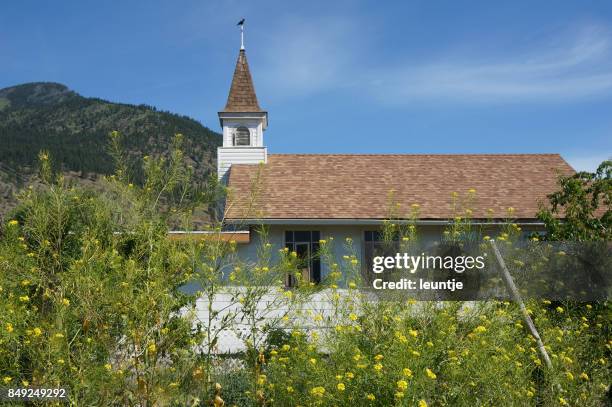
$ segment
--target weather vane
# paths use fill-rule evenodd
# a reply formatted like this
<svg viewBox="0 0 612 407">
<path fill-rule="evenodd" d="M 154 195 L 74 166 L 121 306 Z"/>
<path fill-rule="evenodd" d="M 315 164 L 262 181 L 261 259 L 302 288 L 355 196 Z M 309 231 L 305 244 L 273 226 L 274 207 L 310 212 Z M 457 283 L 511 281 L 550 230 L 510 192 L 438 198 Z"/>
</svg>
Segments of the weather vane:
<svg viewBox="0 0 612 407">
<path fill-rule="evenodd" d="M 238 22 L 237 26 L 241 27 L 240 28 L 241 34 L 241 45 L 240 49 L 242 50 L 246 49 L 244 47 L 244 25 L 245 19 L 243 18 Z"/>
</svg>

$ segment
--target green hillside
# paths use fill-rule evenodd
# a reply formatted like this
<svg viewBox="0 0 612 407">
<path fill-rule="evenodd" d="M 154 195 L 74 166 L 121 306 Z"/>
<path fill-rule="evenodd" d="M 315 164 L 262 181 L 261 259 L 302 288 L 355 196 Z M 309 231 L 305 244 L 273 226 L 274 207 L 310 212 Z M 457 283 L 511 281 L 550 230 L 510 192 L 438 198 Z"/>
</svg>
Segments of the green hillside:
<svg viewBox="0 0 612 407">
<path fill-rule="evenodd" d="M 221 142 L 221 136 L 191 118 L 167 112 L 159 111 L 150 106 L 113 103 L 99 99 L 83 97 L 61 83 L 31 83 L 0 89 L 0 213 L 12 204 L 12 195 L 18 186 L 28 180 L 36 170 L 38 151 L 49 150 L 56 168 L 71 177 L 84 182 L 94 182 L 99 176 L 113 171 L 112 159 L 107 152 L 108 135 L 111 130 L 118 130 L 123 134 L 125 145 L 133 159 L 131 163 L 136 180 L 141 176 L 136 156 L 165 154 L 175 133 L 184 134 L 184 145 L 185 153 L 194 169 L 197 179 L 203 180 L 214 169 L 216 148 Z"/>
</svg>

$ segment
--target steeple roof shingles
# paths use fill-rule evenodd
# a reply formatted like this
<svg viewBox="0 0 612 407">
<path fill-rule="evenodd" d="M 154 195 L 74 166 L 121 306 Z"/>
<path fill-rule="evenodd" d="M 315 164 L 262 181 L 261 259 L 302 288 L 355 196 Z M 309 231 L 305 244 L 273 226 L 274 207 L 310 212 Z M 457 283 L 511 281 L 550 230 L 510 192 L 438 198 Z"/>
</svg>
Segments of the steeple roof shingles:
<svg viewBox="0 0 612 407">
<path fill-rule="evenodd" d="M 255 91 L 246 56 L 245 50 L 241 48 L 234 73 L 230 90 L 224 112 L 263 112 L 258 102 Z"/>
</svg>

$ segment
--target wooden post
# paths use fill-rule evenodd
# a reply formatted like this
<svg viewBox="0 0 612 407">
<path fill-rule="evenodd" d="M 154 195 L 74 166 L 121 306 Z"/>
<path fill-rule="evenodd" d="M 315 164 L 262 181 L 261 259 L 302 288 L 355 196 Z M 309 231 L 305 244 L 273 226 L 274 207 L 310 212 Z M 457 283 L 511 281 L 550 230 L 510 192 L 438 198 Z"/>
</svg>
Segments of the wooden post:
<svg viewBox="0 0 612 407">
<path fill-rule="evenodd" d="M 494 240 L 490 240 L 490 242 L 497 260 L 500 266 L 502 277 L 510 293 L 511 297 L 514 302 L 518 303 L 524 320 L 528 327 L 531 334 L 536 340 L 538 349 L 548 368 L 552 368 L 552 363 L 536 328 L 525 306 L 521 296 L 516 286 L 501 254 Z"/>
</svg>

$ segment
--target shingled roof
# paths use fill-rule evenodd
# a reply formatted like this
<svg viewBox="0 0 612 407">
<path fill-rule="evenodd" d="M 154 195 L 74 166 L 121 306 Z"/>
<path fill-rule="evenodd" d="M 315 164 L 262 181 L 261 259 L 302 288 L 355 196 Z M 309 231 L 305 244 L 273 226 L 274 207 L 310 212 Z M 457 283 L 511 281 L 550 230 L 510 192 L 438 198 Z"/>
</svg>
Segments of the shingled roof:
<svg viewBox="0 0 612 407">
<path fill-rule="evenodd" d="M 241 48 L 237 61 L 226 105 L 223 112 L 260 112 L 264 111 L 259 106 L 255 91 L 246 56 L 245 50 Z"/>
<path fill-rule="evenodd" d="M 473 202 L 469 205 L 474 219 L 507 218 L 507 209 L 512 206 L 515 211 L 513 216 L 520 219 L 534 219 L 540 202 L 544 201 L 547 195 L 556 190 L 558 176 L 571 174 L 575 171 L 557 154 L 433 155 L 327 155 L 279 154 L 268 156 L 268 163 L 259 165 L 232 164 L 228 183 L 230 190 L 227 218 L 231 220 L 248 219 L 385 219 L 389 217 L 389 193 L 393 190 L 393 201 L 400 204 L 400 211 L 408 213 L 412 204 L 420 204 L 420 219 L 450 219 L 457 215 L 452 205 L 451 193 L 457 192 L 461 200 L 472 188 Z"/>
</svg>

